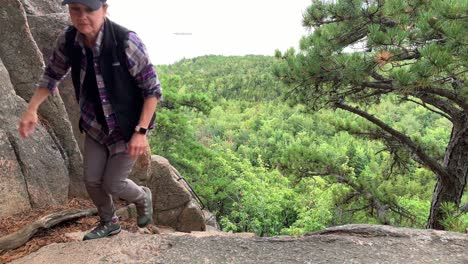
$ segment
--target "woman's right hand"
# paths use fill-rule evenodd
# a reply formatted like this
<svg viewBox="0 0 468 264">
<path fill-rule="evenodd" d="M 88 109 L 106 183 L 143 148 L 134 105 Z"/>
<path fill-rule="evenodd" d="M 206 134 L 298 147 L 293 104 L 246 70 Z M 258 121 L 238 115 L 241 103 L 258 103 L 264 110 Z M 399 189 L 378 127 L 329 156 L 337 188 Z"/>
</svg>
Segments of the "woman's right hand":
<svg viewBox="0 0 468 264">
<path fill-rule="evenodd" d="M 29 137 L 35 130 L 35 128 L 38 122 L 38 118 L 37 113 L 32 111 L 28 110 L 24 112 L 22 117 L 19 123 L 19 131 L 22 137 L 25 138 Z"/>
</svg>

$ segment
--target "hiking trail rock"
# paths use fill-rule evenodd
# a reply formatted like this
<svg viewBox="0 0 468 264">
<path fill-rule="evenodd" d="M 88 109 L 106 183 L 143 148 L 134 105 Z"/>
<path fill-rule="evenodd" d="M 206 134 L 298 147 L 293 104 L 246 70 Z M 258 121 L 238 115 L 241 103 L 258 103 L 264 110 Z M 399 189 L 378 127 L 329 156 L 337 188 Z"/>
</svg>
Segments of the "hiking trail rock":
<svg viewBox="0 0 468 264">
<path fill-rule="evenodd" d="M 265 238 L 216 232 L 205 232 L 189 234 L 182 234 L 178 233 L 155 235 L 141 235 L 124 232 L 114 237 L 97 240 L 50 245 L 26 257 L 13 262 L 14 264 L 41 263 L 150 263 L 173 264 L 186 263 L 197 264 L 201 263 L 212 264 L 224 263 L 229 264 L 247 264 L 270 263 L 284 264 L 309 263 L 384 263 L 425 264 L 429 263 L 462 264 L 468 263 L 468 235 L 441 231 L 404 229 L 369 225 L 348 225 L 300 237 L 293 237 L 285 236 Z"/>
</svg>

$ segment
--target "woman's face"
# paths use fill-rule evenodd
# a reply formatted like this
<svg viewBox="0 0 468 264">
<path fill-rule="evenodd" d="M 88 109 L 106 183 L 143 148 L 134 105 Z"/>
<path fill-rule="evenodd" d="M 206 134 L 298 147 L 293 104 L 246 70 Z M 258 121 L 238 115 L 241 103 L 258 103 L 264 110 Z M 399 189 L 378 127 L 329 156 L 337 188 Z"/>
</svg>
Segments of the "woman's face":
<svg viewBox="0 0 468 264">
<path fill-rule="evenodd" d="M 70 3 L 69 6 L 69 13 L 73 24 L 80 33 L 84 34 L 87 38 L 91 40 L 97 36 L 103 23 L 104 23 L 107 11 L 107 5 L 104 6 L 94 11 L 88 7 L 84 5 L 76 3 Z"/>
</svg>

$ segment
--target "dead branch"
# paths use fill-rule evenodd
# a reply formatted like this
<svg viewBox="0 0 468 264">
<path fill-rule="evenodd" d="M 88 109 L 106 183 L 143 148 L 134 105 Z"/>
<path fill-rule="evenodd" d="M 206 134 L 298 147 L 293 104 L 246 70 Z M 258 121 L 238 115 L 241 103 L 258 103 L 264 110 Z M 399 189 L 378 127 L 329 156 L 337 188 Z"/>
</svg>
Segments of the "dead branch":
<svg viewBox="0 0 468 264">
<path fill-rule="evenodd" d="M 75 209 L 67 210 L 47 215 L 39 219 L 25 227 L 13 233 L 0 238 L 0 252 L 6 250 L 18 248 L 24 244 L 40 230 L 42 229 L 46 229 L 68 220 L 84 217 L 93 215 L 97 213 L 97 211 L 94 207 L 93 209 Z"/>
<path fill-rule="evenodd" d="M 29 241 L 36 233 L 42 229 L 50 228 L 60 223 L 71 220 L 84 217 L 92 216 L 97 214 L 97 208 L 91 208 L 89 209 L 74 209 L 62 211 L 47 215 L 41 218 L 17 231 L 6 236 L 0 237 L 0 253 L 6 250 L 14 249 L 19 247 L 23 245 Z M 131 209 L 129 205 L 118 210 L 117 210 L 116 214 L 119 216 L 126 213 L 130 214 L 129 213 Z"/>
</svg>

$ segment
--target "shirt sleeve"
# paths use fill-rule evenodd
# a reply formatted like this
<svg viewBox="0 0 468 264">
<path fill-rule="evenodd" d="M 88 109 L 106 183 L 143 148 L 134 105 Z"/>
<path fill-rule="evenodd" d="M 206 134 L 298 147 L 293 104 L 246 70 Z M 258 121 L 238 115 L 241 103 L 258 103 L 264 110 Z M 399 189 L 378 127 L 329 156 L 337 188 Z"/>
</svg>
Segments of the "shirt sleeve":
<svg viewBox="0 0 468 264">
<path fill-rule="evenodd" d="M 57 87 L 60 82 L 66 75 L 70 68 L 69 58 L 65 54 L 65 32 L 63 32 L 57 39 L 54 45 L 52 54 L 49 59 L 46 67 L 42 76 L 39 81 L 37 86 L 43 88 L 47 88 L 51 93 L 55 95 L 57 91 Z"/>
<path fill-rule="evenodd" d="M 144 98 L 151 97 L 157 97 L 160 101 L 162 98 L 162 90 L 160 82 L 157 74 L 152 63 L 151 62 L 147 51 L 145 46 L 139 37 L 134 32 L 130 32 L 129 35 L 128 44 L 126 50 L 127 59 L 127 63 L 129 70 L 130 74 L 134 77 L 138 85 L 142 90 Z"/>
</svg>

